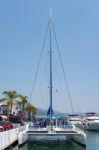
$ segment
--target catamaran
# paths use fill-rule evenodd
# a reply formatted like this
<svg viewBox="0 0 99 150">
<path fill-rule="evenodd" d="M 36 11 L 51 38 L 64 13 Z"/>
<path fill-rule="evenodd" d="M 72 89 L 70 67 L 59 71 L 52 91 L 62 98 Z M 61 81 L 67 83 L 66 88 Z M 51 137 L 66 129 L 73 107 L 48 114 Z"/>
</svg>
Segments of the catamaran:
<svg viewBox="0 0 99 150">
<path fill-rule="evenodd" d="M 50 11 L 50 16 L 48 24 L 49 32 L 50 30 L 50 47 L 49 51 L 50 63 L 49 61 L 50 67 L 49 66 L 50 74 L 50 82 L 49 89 L 50 101 L 50 105 L 48 110 L 49 118 L 49 123 L 41 125 L 41 122 L 40 124 L 36 123 L 30 123 L 28 126 L 27 133 L 29 136 L 29 140 L 40 142 L 42 141 L 43 142 L 48 141 L 48 142 L 52 141 L 50 142 L 57 141 L 55 142 L 60 141 L 64 141 L 73 140 L 85 146 L 86 146 L 86 137 L 85 133 L 74 125 L 73 125 L 66 123 L 62 124 L 58 124 L 56 120 L 56 123 L 53 123 L 53 111 L 52 104 L 53 96 L 52 91 L 53 93 L 52 89 L 53 91 L 52 84 L 52 76 L 53 78 L 52 69 L 52 32 L 53 26 L 51 14 L 51 9 Z"/>
</svg>

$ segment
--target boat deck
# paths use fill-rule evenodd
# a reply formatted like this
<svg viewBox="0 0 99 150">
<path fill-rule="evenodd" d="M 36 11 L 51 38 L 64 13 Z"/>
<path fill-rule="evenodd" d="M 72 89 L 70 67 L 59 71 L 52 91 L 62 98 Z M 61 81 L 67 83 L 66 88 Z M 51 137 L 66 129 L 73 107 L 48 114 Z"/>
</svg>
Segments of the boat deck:
<svg viewBox="0 0 99 150">
<path fill-rule="evenodd" d="M 51 135 L 49 134 L 54 135 L 52 134 L 56 135 L 54 134 L 59 135 L 64 135 L 69 134 L 67 135 L 72 134 L 80 134 L 79 130 L 76 130 L 78 129 L 73 127 L 75 126 L 70 125 L 68 126 L 54 127 L 50 128 L 48 127 L 42 128 L 38 127 L 36 128 L 32 126 L 28 128 L 27 134 L 39 134 L 37 135 L 41 134 L 39 135 L 46 135 L 48 134 Z"/>
</svg>

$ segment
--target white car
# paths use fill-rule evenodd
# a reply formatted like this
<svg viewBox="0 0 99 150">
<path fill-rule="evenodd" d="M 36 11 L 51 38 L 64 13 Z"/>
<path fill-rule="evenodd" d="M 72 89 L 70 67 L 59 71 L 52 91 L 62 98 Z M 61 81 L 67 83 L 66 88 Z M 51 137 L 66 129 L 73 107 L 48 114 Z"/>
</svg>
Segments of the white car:
<svg viewBox="0 0 99 150">
<path fill-rule="evenodd" d="M 0 126 L 0 132 L 3 132 L 4 130 L 2 126 Z"/>
</svg>

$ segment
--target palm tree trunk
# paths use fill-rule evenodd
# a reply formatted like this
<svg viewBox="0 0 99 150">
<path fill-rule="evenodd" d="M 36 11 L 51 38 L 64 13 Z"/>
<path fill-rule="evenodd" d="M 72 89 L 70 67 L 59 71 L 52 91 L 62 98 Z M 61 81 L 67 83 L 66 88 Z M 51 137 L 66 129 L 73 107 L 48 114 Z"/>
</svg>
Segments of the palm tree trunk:
<svg viewBox="0 0 99 150">
<path fill-rule="evenodd" d="M 31 112 L 29 110 L 28 115 L 28 120 L 31 120 Z"/>
<path fill-rule="evenodd" d="M 11 113 L 12 115 L 12 109 L 13 103 L 11 103 L 10 115 Z"/>
</svg>

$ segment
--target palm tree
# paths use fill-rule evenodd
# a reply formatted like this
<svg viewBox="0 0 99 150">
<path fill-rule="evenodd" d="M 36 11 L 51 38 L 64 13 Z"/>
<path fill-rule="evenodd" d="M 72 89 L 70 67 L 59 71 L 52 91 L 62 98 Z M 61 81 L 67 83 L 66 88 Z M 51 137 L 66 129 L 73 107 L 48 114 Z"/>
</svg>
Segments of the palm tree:
<svg viewBox="0 0 99 150">
<path fill-rule="evenodd" d="M 3 95 L 5 95 L 5 98 L 0 99 L 0 102 L 6 101 L 9 109 L 9 112 L 12 113 L 13 103 L 17 96 L 17 92 L 15 91 L 5 91 L 4 90 Z"/>
<path fill-rule="evenodd" d="M 17 101 L 17 104 L 20 106 L 22 106 L 22 110 L 24 114 L 24 110 L 26 103 L 27 105 L 28 99 L 28 97 L 27 96 L 19 95 L 17 96 L 19 97 L 21 101 Z"/>
<path fill-rule="evenodd" d="M 20 106 L 22 105 L 21 101 L 16 101 L 17 105 Z"/>
<path fill-rule="evenodd" d="M 16 103 L 18 107 L 17 108 L 18 111 L 21 109 L 18 109 L 22 106 L 22 102 L 17 100 L 16 99 Z M 17 113 L 18 113 L 18 112 L 17 112 Z"/>
<path fill-rule="evenodd" d="M 33 115 L 37 114 L 37 109 L 33 106 L 34 105 L 28 104 L 25 109 L 27 112 L 28 110 L 28 119 L 31 120 L 31 113 Z"/>
</svg>

